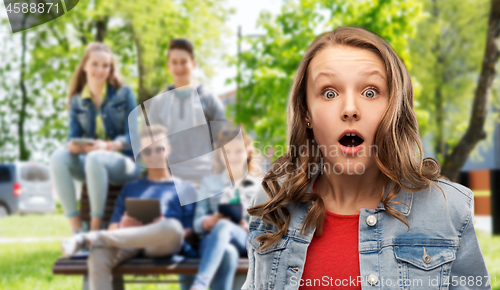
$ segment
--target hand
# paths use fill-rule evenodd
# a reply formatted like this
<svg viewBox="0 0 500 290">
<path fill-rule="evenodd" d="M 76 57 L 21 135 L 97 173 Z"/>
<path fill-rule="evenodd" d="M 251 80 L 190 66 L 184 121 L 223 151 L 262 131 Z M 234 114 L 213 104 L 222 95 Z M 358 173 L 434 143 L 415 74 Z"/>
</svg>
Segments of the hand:
<svg viewBox="0 0 500 290">
<path fill-rule="evenodd" d="M 185 229 L 184 230 L 184 239 L 188 239 L 186 238 L 188 237 L 194 233 L 193 229 L 191 228 L 187 228 Z"/>
<path fill-rule="evenodd" d="M 71 154 L 77 154 L 82 152 L 83 150 L 82 146 L 81 146 L 76 143 L 72 141 L 70 141 L 67 146 L 68 150 Z"/>
<path fill-rule="evenodd" d="M 246 220 L 244 219 L 242 219 L 239 224 L 248 234 L 249 232 L 249 226 Z"/>
<path fill-rule="evenodd" d="M 140 221 L 128 215 L 126 211 L 124 215 L 123 215 L 119 224 L 119 227 L 122 228 L 138 227 L 144 225 Z"/>
<path fill-rule="evenodd" d="M 227 219 L 227 220 L 231 219 L 228 217 L 224 217 L 221 213 L 217 212 L 215 214 L 206 217 L 203 222 L 203 228 L 207 231 L 211 231 L 218 221 L 222 219 Z"/>
<path fill-rule="evenodd" d="M 86 153 L 88 153 L 92 151 L 99 150 L 106 150 L 107 148 L 107 144 L 105 141 L 99 140 L 95 140 L 93 144 L 91 145 L 85 145 L 85 149 Z"/>
</svg>

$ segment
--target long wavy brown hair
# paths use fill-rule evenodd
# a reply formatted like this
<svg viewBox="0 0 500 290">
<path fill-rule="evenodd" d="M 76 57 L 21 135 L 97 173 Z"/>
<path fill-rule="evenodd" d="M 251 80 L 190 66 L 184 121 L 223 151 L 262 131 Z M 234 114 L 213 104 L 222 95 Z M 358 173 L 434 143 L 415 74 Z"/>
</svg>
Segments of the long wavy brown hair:
<svg viewBox="0 0 500 290">
<path fill-rule="evenodd" d="M 321 153 L 313 149 L 314 139 L 313 130 L 308 130 L 304 119 L 308 110 L 306 100 L 307 74 L 309 63 L 318 52 L 328 46 L 341 45 L 365 49 L 375 52 L 384 61 L 389 90 L 389 104 L 375 134 L 374 144 L 378 151 L 374 156 L 377 165 L 385 179 L 394 181 L 394 186 L 382 201 L 386 211 L 409 227 L 407 219 L 390 205 L 401 202 L 390 201 L 398 195 L 402 188 L 415 192 L 426 188 L 433 184 L 443 191 L 433 180 L 440 178 L 440 166 L 436 159 L 429 157 L 423 158 L 423 146 L 419 136 L 417 119 L 413 106 L 413 90 L 410 76 L 403 62 L 388 43 L 376 34 L 359 27 L 339 27 L 333 31 L 322 34 L 311 43 L 297 70 L 291 91 L 288 109 L 288 151 L 274 162 L 263 179 L 262 185 L 269 198 L 267 202 L 248 208 L 249 215 L 261 217 L 266 225 L 271 223 L 276 226 L 277 232 L 266 233 L 256 238 L 259 242 L 263 242 L 260 249 L 265 249 L 280 240 L 286 233 L 290 220 L 290 214 L 286 206 L 291 203 L 308 202 L 314 203 L 306 217 L 301 229 L 301 234 L 316 225 L 315 235 L 322 235 L 325 213 L 325 205 L 319 195 L 304 193 L 311 181 L 308 177 L 311 173 L 309 163 L 322 164 Z"/>
<path fill-rule="evenodd" d="M 84 87 L 87 83 L 87 79 L 86 74 L 84 70 L 86 63 L 89 58 L 91 53 L 97 51 L 103 51 L 109 53 L 111 56 L 111 61 L 110 74 L 107 81 L 116 88 L 121 87 L 123 83 L 121 76 L 118 71 L 115 63 L 114 56 L 110 48 L 106 44 L 98 42 L 90 42 L 86 47 L 84 55 L 81 60 L 76 69 L 69 87 L 68 96 L 69 99 L 77 93 L 81 93 Z"/>
</svg>

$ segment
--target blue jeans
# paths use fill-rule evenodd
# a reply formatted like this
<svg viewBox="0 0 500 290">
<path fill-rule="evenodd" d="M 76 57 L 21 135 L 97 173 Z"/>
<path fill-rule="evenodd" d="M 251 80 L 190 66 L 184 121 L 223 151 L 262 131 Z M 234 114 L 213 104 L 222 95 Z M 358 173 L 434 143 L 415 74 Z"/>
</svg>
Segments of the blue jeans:
<svg viewBox="0 0 500 290">
<path fill-rule="evenodd" d="M 50 158 L 50 171 L 53 183 L 66 216 L 71 217 L 79 215 L 77 206 L 76 193 L 73 179 L 87 183 L 89 198 L 90 202 L 91 216 L 96 217 L 102 217 L 104 213 L 108 184 L 120 185 L 137 178 L 142 170 L 131 158 L 117 152 L 101 150 L 91 152 L 87 154 L 71 154 L 65 146 L 55 151 Z"/>
<path fill-rule="evenodd" d="M 209 234 L 203 237 L 200 246 L 200 252 L 201 258 L 198 273 L 191 287 L 198 289 L 208 289 L 210 284 L 210 289 L 217 290 L 232 290 L 235 274 L 238 264 L 239 257 L 247 257 L 246 241 L 249 234 L 243 228 L 232 222 L 227 220 L 220 220 Z"/>
</svg>

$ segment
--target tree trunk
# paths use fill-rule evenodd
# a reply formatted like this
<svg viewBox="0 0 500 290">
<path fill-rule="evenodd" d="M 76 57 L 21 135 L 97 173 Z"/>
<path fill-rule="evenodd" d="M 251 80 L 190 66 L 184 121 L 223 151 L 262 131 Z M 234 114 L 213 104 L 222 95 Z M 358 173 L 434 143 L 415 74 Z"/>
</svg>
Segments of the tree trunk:
<svg viewBox="0 0 500 290">
<path fill-rule="evenodd" d="M 96 36 L 95 40 L 98 42 L 103 42 L 104 40 L 107 29 L 108 18 L 107 16 L 105 17 L 99 17 L 99 18 L 96 22 L 95 20 L 96 30 Z"/>
<path fill-rule="evenodd" d="M 139 99 L 140 103 L 142 103 L 150 98 L 150 96 L 144 84 L 145 70 L 143 58 L 143 50 L 142 45 L 140 41 L 140 39 L 135 30 L 132 23 L 129 24 L 133 38 L 137 53 L 137 65 L 138 71 L 139 77 L 138 75 L 139 95 Z"/>
<path fill-rule="evenodd" d="M 465 134 L 449 156 L 445 160 L 443 165 L 441 174 L 453 181 L 457 181 L 461 169 L 471 152 L 479 141 L 487 137 L 484 127 L 488 111 L 488 107 L 492 86 L 496 72 L 496 66 L 499 56 L 500 13 L 500 0 L 492 0 L 488 24 L 487 38 L 485 52 L 480 75 L 478 84 L 475 93 L 469 126 Z"/>
<path fill-rule="evenodd" d="M 19 143 L 18 141 L 19 149 L 19 158 L 21 161 L 25 161 L 29 160 L 30 154 L 26 147 L 26 140 L 25 135 L 24 128 L 26 117 L 26 109 L 28 101 L 27 91 L 25 83 L 26 69 L 26 53 L 27 49 L 26 36 L 26 31 L 23 31 L 22 34 L 21 69 L 20 78 L 21 100 L 21 106 L 19 111 L 18 128 L 18 133 Z"/>
</svg>

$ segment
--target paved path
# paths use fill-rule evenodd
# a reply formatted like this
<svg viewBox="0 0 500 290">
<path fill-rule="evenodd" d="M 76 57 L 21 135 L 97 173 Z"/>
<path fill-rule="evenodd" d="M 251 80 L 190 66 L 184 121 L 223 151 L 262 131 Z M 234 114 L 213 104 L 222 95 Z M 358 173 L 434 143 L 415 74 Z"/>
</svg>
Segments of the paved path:
<svg viewBox="0 0 500 290">
<path fill-rule="evenodd" d="M 46 237 L 42 238 L 38 237 L 34 237 L 30 238 L 0 238 L 0 244 L 17 243 L 28 243 L 41 242 L 45 242 L 60 241 L 64 238 L 62 237 Z"/>
</svg>

